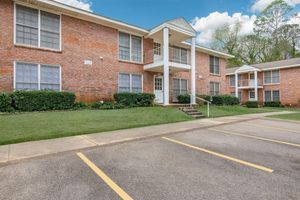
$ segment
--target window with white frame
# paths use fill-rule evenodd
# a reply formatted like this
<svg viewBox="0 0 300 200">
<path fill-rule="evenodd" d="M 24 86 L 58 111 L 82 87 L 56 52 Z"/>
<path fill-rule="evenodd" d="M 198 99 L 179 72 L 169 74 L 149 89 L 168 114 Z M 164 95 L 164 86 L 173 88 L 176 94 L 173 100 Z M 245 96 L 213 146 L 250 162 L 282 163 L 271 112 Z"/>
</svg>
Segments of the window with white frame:
<svg viewBox="0 0 300 200">
<path fill-rule="evenodd" d="M 229 86 L 231 87 L 235 87 L 235 75 L 230 75 L 229 82 Z M 238 84 L 241 80 L 241 74 L 238 74 Z"/>
<path fill-rule="evenodd" d="M 119 32 L 119 59 L 129 61 L 138 62 L 142 62 L 142 38 L 140 37 L 125 33 L 121 32 Z"/>
<path fill-rule="evenodd" d="M 120 73 L 119 75 L 119 79 L 118 92 L 121 93 L 126 93 L 124 92 L 133 93 L 142 93 L 143 91 L 142 85 L 143 80 L 142 75 L 138 74 L 132 74 L 124 73 Z"/>
<path fill-rule="evenodd" d="M 268 71 L 264 72 L 264 84 L 275 84 L 280 83 L 280 71 L 278 70 L 271 70 L 273 71 Z"/>
<path fill-rule="evenodd" d="M 60 68 L 59 66 L 45 65 L 36 64 L 28 63 L 16 62 L 15 65 L 15 90 L 47 90 L 60 91 L 61 85 Z"/>
<path fill-rule="evenodd" d="M 220 95 L 220 83 L 218 82 L 210 82 L 210 94 L 211 96 L 215 96 Z"/>
<path fill-rule="evenodd" d="M 161 55 L 161 44 L 159 43 L 155 43 L 155 41 L 153 45 L 154 55 Z"/>
<path fill-rule="evenodd" d="M 265 102 L 278 101 L 280 101 L 280 91 L 278 90 L 268 90 L 270 91 L 265 91 Z"/>
<path fill-rule="evenodd" d="M 253 90 L 249 91 L 249 100 L 255 100 L 255 92 L 256 91 Z"/>
<path fill-rule="evenodd" d="M 170 61 L 173 62 L 184 64 L 188 64 L 188 51 L 187 49 L 175 46 L 174 46 L 170 48 Z"/>
<path fill-rule="evenodd" d="M 177 98 L 179 95 L 183 95 L 188 93 L 188 83 L 187 79 L 183 79 L 175 78 L 173 80 L 173 94 L 174 100 L 177 100 Z"/>
<path fill-rule="evenodd" d="M 214 56 L 210 56 L 210 72 L 211 74 L 220 75 L 220 61 L 219 57 Z"/>
<path fill-rule="evenodd" d="M 61 16 L 31 8 L 19 5 L 16 5 L 15 33 L 15 38 L 16 44 L 20 44 L 32 46 L 36 47 L 53 49 L 58 50 L 60 49 L 60 36 L 61 38 L 60 29 L 60 17 Z"/>
</svg>

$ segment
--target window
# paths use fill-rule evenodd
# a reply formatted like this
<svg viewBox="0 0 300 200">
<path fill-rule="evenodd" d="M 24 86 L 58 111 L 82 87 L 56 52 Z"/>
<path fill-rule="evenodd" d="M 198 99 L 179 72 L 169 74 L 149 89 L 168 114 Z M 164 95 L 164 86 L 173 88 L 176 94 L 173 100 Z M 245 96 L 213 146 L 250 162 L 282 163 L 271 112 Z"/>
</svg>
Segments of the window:
<svg viewBox="0 0 300 200">
<path fill-rule="evenodd" d="M 276 101 L 280 101 L 280 91 L 278 90 L 274 90 L 272 91 L 265 91 L 265 102 Z"/>
<path fill-rule="evenodd" d="M 61 77 L 60 76 L 60 67 L 56 66 L 48 65 L 43 65 L 17 62 L 15 65 L 15 89 L 18 90 L 47 90 L 60 91 L 61 86 L 60 81 Z"/>
<path fill-rule="evenodd" d="M 153 50 L 154 48 L 154 55 L 161 55 L 161 44 L 159 43 L 154 43 Z"/>
<path fill-rule="evenodd" d="M 18 5 L 16 5 L 16 11 L 15 30 L 16 28 L 15 40 L 17 44 L 21 44 L 28 45 L 36 47 L 46 48 L 60 50 L 60 16 L 46 12 Z"/>
<path fill-rule="evenodd" d="M 119 33 L 119 59 L 124 60 L 136 62 L 142 62 L 142 38 L 137 36 L 134 36 L 126 33 L 120 32 Z"/>
<path fill-rule="evenodd" d="M 182 79 L 174 78 L 173 81 L 173 97 L 176 102 L 178 96 L 181 95 L 187 94 L 188 92 L 188 81 L 186 79 Z"/>
<path fill-rule="evenodd" d="M 220 62 L 219 58 L 214 56 L 210 56 L 210 73 L 212 74 L 219 75 L 220 73 Z"/>
<path fill-rule="evenodd" d="M 230 75 L 230 78 L 229 83 L 230 87 L 235 87 L 235 75 Z"/>
<path fill-rule="evenodd" d="M 280 83 L 280 74 L 279 70 L 274 70 L 272 71 L 268 71 L 264 72 L 264 83 L 267 84 L 275 84 Z"/>
<path fill-rule="evenodd" d="M 119 75 L 119 81 L 118 92 L 121 93 L 127 92 L 130 93 L 142 93 L 143 90 L 142 85 L 142 75 L 135 74 L 131 74 L 121 73 Z"/>
<path fill-rule="evenodd" d="M 173 62 L 184 64 L 188 64 L 188 50 L 184 48 L 174 46 L 170 48 L 170 61 Z"/>
<path fill-rule="evenodd" d="M 255 100 L 255 91 L 251 90 L 250 92 L 249 90 L 249 100 Z"/>
<path fill-rule="evenodd" d="M 215 96 L 220 95 L 220 83 L 216 82 L 210 82 L 210 94 L 211 96 Z"/>
</svg>

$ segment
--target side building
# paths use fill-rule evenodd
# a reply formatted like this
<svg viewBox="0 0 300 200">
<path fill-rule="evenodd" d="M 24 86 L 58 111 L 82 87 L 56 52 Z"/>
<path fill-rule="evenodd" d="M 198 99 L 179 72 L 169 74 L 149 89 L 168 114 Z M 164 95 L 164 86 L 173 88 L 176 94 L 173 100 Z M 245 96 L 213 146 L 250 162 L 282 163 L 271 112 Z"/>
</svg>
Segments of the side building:
<svg viewBox="0 0 300 200">
<path fill-rule="evenodd" d="M 262 106 L 265 102 L 276 101 L 280 101 L 284 105 L 299 105 L 300 97 L 300 58 L 296 58 L 292 59 L 278 61 L 258 64 L 250 65 L 252 66 L 246 65 L 235 68 L 228 68 L 226 71 L 226 81 L 227 85 L 226 90 L 228 94 L 239 97 L 242 103 L 249 101 L 258 101 Z"/>
</svg>

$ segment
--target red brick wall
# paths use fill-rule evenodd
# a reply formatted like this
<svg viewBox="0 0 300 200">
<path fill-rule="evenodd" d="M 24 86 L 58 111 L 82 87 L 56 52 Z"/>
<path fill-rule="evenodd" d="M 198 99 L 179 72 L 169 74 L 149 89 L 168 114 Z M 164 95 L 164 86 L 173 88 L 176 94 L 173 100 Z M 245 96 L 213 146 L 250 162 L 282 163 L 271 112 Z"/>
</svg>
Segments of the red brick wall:
<svg viewBox="0 0 300 200">
<path fill-rule="evenodd" d="M 112 98 L 113 94 L 117 92 L 118 76 L 118 72 L 137 73 L 143 74 L 144 84 L 144 92 L 148 92 L 153 93 L 153 76 L 159 73 L 146 72 L 142 69 L 144 65 L 118 61 L 118 30 L 112 28 L 89 22 L 63 15 L 61 19 L 62 23 L 62 51 L 58 52 L 33 48 L 14 46 L 13 41 L 13 0 L 0 0 L 0 31 L 0 91 L 9 92 L 13 90 L 13 61 L 19 61 L 46 64 L 60 65 L 62 70 L 62 91 L 68 91 L 75 92 L 78 100 L 89 102 L 108 99 Z M 221 76 L 213 76 L 209 75 L 209 55 L 203 53 L 197 52 L 196 57 L 196 63 L 197 81 L 196 88 L 198 94 L 209 94 L 209 82 L 213 80 L 221 83 L 221 92 L 225 94 L 225 60 L 221 59 Z M 190 89 L 190 72 L 183 72 L 171 74 L 170 79 L 170 100 L 172 100 L 172 91 L 173 87 L 172 83 L 173 77 L 189 79 L 189 83 L 188 88 Z M 153 48 L 153 43 L 152 39 L 144 39 L 144 53 Z M 84 65 L 84 60 L 92 60 L 93 65 Z M 99 59 L 103 56 L 103 60 Z M 201 74 L 201 79 L 198 78 Z"/>
<path fill-rule="evenodd" d="M 263 86 L 263 88 L 258 90 L 258 99 L 260 104 L 263 104 L 264 100 L 264 91 L 271 90 L 279 90 L 280 92 L 281 103 L 285 105 L 289 105 L 290 104 L 295 105 L 299 105 L 300 95 L 300 67 L 294 67 L 296 68 L 291 68 L 281 69 L 280 72 L 280 84 L 264 85 Z M 226 81 L 227 85 L 226 89 L 226 93 L 229 94 L 232 92 L 236 92 L 234 87 L 229 87 L 229 82 L 230 76 L 226 76 Z M 242 98 L 242 102 L 244 103 L 249 100 L 249 96 L 248 94 L 249 90 L 238 90 L 243 92 Z M 258 75 L 258 79 L 263 83 L 263 72 L 259 72 Z M 242 79 L 248 78 L 248 74 L 243 74 Z"/>
<path fill-rule="evenodd" d="M 225 77 L 226 71 L 226 60 L 220 58 L 220 75 L 212 75 L 210 74 L 209 61 L 209 55 L 201 52 L 197 52 L 196 57 L 196 88 L 197 94 L 205 95 L 209 95 L 210 91 L 210 82 L 219 82 L 220 84 L 220 90 L 221 94 L 225 94 L 226 92 L 226 81 Z"/>
</svg>

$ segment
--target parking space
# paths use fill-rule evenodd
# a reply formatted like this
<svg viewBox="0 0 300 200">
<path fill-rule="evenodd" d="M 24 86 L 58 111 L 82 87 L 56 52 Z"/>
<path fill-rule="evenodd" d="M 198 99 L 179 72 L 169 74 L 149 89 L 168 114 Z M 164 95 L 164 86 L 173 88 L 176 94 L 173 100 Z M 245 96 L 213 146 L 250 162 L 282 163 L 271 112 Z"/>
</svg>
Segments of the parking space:
<svg viewBox="0 0 300 200">
<path fill-rule="evenodd" d="M 264 127 L 257 128 L 257 126 L 271 126 L 272 121 L 263 119 L 228 125 L 171 135 L 170 136 L 95 148 L 78 152 L 72 152 L 35 159 L 25 161 L 0 167 L 0 199 L 129 199 L 216 199 L 289 199 L 294 200 L 299 199 L 300 192 L 300 134 L 296 134 L 298 124 L 281 122 L 276 126 L 287 131 Z"/>
</svg>

